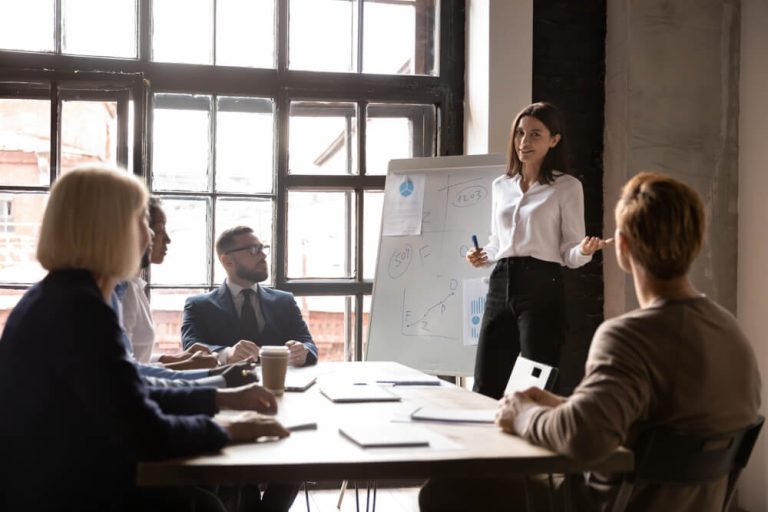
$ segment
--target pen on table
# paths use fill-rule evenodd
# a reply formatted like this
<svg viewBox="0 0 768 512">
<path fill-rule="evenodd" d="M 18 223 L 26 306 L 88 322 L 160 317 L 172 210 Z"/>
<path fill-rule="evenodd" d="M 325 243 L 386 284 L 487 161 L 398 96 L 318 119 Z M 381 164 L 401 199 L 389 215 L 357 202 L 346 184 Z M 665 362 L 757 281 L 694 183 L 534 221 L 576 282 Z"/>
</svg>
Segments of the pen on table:
<svg viewBox="0 0 768 512">
<path fill-rule="evenodd" d="M 379 384 L 391 384 L 394 386 L 441 386 L 441 382 L 429 380 L 430 381 L 421 381 L 417 380 L 413 381 L 400 381 L 384 380 L 382 381 L 375 381 Z"/>
<path fill-rule="evenodd" d="M 477 236 L 473 234 L 472 237 L 472 241 L 474 245 L 475 249 L 479 251 L 480 249 L 478 242 Z"/>
</svg>

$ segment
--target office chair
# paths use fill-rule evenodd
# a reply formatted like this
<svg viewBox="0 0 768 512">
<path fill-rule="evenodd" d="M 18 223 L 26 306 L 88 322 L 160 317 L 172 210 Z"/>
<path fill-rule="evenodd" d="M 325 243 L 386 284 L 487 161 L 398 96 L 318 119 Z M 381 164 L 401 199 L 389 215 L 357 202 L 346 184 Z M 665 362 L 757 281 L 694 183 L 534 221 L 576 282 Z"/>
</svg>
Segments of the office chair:
<svg viewBox="0 0 768 512">
<path fill-rule="evenodd" d="M 736 483 L 741 471 L 746 465 L 765 418 L 760 415 L 755 423 L 743 429 L 729 433 L 706 436 L 676 432 L 668 429 L 653 429 L 641 437 L 635 450 L 635 470 L 625 476 L 613 507 L 613 512 L 623 512 L 628 504 L 635 484 L 642 482 L 667 483 L 703 483 L 728 475 L 726 494 L 722 510 L 727 511 L 734 493 Z"/>
</svg>

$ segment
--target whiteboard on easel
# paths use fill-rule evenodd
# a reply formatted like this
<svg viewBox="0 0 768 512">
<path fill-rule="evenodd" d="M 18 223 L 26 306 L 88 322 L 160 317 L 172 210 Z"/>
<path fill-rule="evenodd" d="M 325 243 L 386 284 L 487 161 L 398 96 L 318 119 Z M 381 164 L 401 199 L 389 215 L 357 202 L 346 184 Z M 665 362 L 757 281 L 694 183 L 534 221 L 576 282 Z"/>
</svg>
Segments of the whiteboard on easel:
<svg viewBox="0 0 768 512">
<path fill-rule="evenodd" d="M 395 361 L 431 374 L 468 376 L 473 374 L 476 347 L 491 267 L 476 270 L 465 260 L 465 254 L 472 246 L 472 235 L 476 235 L 481 246 L 489 240 L 491 220 L 492 181 L 506 172 L 504 155 L 472 155 L 452 157 L 422 158 L 391 161 L 386 181 L 382 228 L 374 284 L 366 359 Z"/>
</svg>

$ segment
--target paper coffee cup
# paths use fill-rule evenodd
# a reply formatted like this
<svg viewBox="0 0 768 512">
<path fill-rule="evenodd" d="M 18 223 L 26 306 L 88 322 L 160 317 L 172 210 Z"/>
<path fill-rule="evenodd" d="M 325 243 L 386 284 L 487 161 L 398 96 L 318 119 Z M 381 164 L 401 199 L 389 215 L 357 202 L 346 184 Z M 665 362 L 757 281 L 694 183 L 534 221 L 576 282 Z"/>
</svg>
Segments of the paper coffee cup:
<svg viewBox="0 0 768 512">
<path fill-rule="evenodd" d="M 261 361 L 262 371 L 262 385 L 276 395 L 283 394 L 285 386 L 285 379 L 289 354 L 289 347 L 281 346 L 266 346 L 261 347 L 259 356 Z"/>
</svg>

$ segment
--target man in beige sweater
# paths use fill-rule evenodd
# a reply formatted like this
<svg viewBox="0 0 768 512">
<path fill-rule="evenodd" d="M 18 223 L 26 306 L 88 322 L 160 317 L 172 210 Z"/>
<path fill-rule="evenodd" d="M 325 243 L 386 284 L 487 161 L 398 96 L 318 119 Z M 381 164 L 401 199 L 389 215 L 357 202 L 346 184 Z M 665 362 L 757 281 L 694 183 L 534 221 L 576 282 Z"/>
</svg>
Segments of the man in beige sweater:
<svg viewBox="0 0 768 512">
<path fill-rule="evenodd" d="M 518 435 L 531 442 L 584 461 L 599 461 L 621 445 L 632 448 L 639 435 L 651 428 L 664 427 L 686 432 L 707 434 L 733 431 L 755 422 L 760 402 L 760 378 L 752 348 L 732 315 L 692 287 L 686 273 L 702 244 L 705 229 L 704 210 L 700 197 L 687 185 L 659 174 L 641 173 L 626 183 L 616 209 L 616 253 L 620 267 L 632 275 L 640 308 L 602 324 L 593 339 L 583 380 L 568 399 L 534 388 L 502 398 L 496 422 L 505 432 Z M 427 485 L 419 498 L 423 510 L 493 510 L 501 499 L 507 509 L 519 499 L 515 490 L 519 485 L 499 479 L 463 483 L 435 482 Z M 704 485 L 672 486 L 654 485 L 636 486 L 628 510 L 719 511 L 723 506 L 726 478 Z M 576 487 L 577 510 L 608 510 L 617 493 L 621 475 L 602 475 L 587 474 Z M 450 489 L 460 489 L 461 497 Z"/>
</svg>

